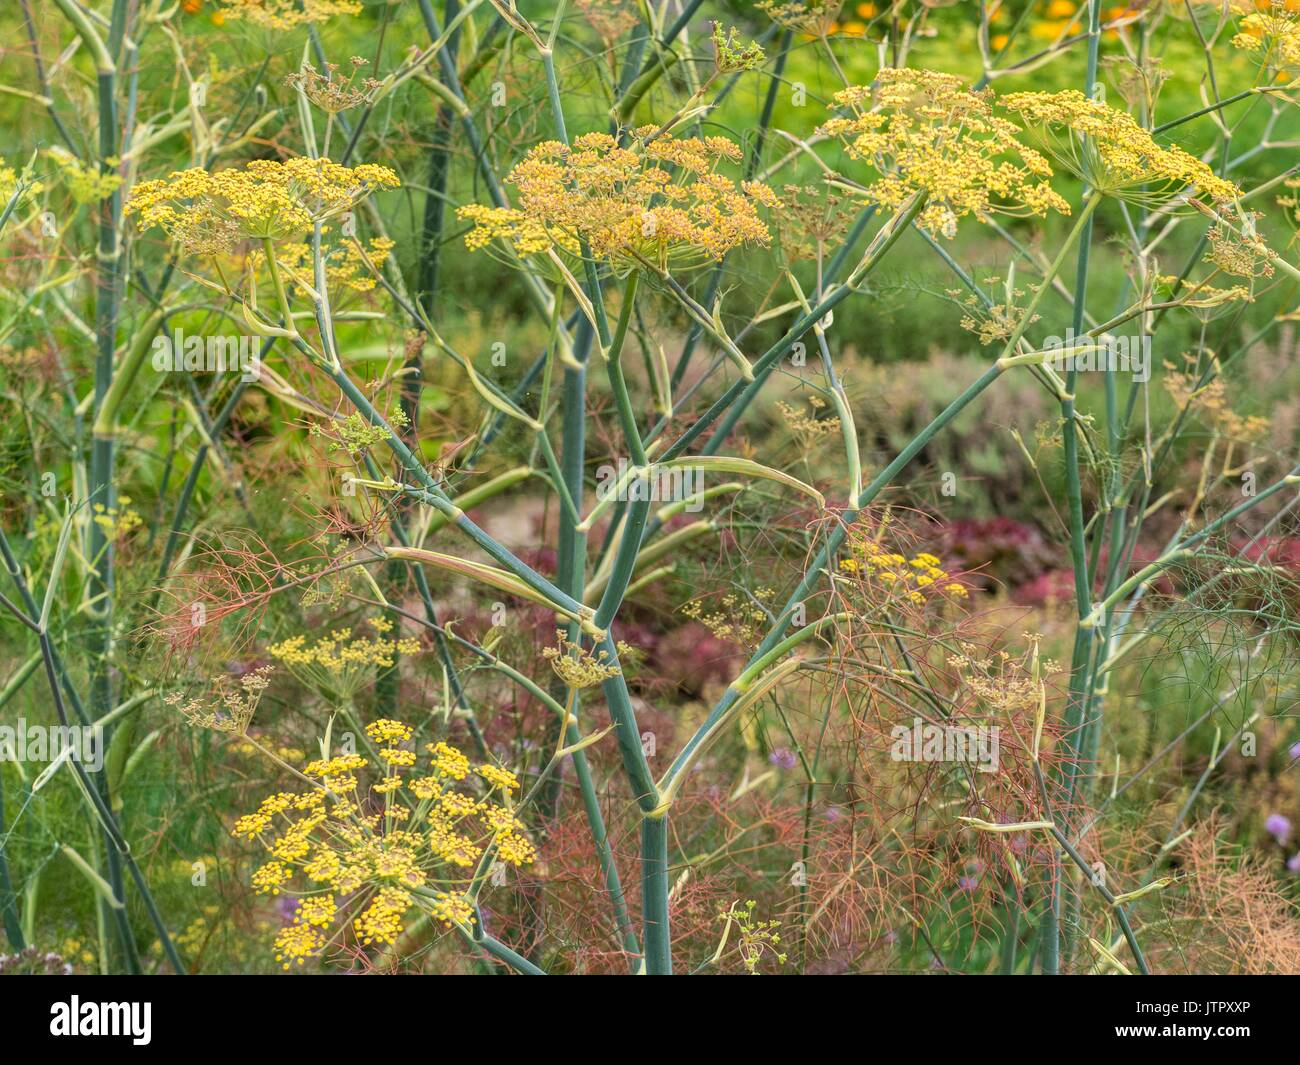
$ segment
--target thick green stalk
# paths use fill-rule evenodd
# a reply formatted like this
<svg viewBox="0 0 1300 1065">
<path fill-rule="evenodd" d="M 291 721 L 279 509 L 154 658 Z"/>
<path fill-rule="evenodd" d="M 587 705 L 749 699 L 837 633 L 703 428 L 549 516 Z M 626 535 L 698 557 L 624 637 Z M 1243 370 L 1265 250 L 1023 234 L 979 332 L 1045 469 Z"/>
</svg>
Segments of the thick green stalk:
<svg viewBox="0 0 1300 1065">
<path fill-rule="evenodd" d="M 666 816 L 643 816 L 642 821 L 642 848 L 643 920 L 645 935 L 645 970 L 647 975 L 672 975 L 672 967 L 669 913 L 668 821 Z"/>
<path fill-rule="evenodd" d="M 0 882 L 0 915 L 5 933 L 11 947 L 15 951 L 21 951 L 27 946 L 19 919 L 7 855 L 8 830 L 5 812 L 3 775 L 0 773 L 0 842 Z"/>
<path fill-rule="evenodd" d="M 121 282 L 120 273 L 122 253 L 119 234 L 121 194 L 116 188 L 100 201 L 95 280 L 95 330 L 97 346 L 93 390 L 93 408 L 98 414 L 112 383 Z M 113 706 L 112 645 L 114 580 L 112 542 L 100 522 L 88 521 L 88 555 L 91 568 L 85 610 L 91 622 L 86 642 L 91 682 L 90 700 L 93 716 L 100 717 Z M 75 0 L 55 0 L 94 59 L 98 105 L 98 167 L 101 174 L 111 176 L 118 153 L 116 65 L 108 45 Z M 96 436 L 92 439 L 88 491 L 90 503 L 111 511 L 116 505 L 113 440 Z M 102 898 L 98 905 L 111 911 L 129 967 L 138 972 L 139 963 L 125 910 L 121 857 L 116 847 L 105 845 L 107 878 L 118 905 L 110 908 Z M 127 6 L 124 0 L 115 0 L 110 33 L 117 42 L 125 30 Z M 107 805 L 107 778 L 102 776 L 93 785 Z"/>
<path fill-rule="evenodd" d="M 124 864 L 136 885 L 149 917 L 160 939 L 164 952 L 176 974 L 185 974 L 185 969 L 142 873 L 135 860 L 106 799 L 77 758 L 71 758 L 68 763 L 80 782 L 82 792 L 91 804 L 102 831 L 108 836 L 113 853 L 118 856 L 119 868 Z M 49 686 L 60 723 L 66 729 L 70 724 L 60 690 L 56 657 L 48 633 L 41 631 L 39 640 Z M 129 965 L 138 973 L 139 961 L 133 938 L 128 938 L 124 944 Z M 121 902 L 122 894 L 114 888 L 113 897 Z"/>
<path fill-rule="evenodd" d="M 1069 751 L 1065 771 L 1068 795 L 1075 796 L 1081 765 L 1079 755 L 1084 747 L 1089 703 L 1088 680 L 1094 648 L 1093 634 L 1081 623 L 1091 609 L 1091 578 L 1086 549 L 1075 403 L 1078 372 L 1072 365 L 1066 376 L 1066 395 L 1062 402 L 1062 432 L 1071 556 L 1076 596 L 1076 610 L 1080 623 L 1076 628 L 1065 717 L 1066 743 Z M 1091 246 L 1092 218 L 1089 214 L 1079 248 L 1073 299 L 1073 329 L 1076 334 L 1083 329 Z M 1091 98 L 1096 81 L 1100 32 L 1100 0 L 1089 0 L 1089 40 L 1084 95 Z M 1058 971 L 1060 930 L 1058 926 L 1051 942 L 1045 942 L 1043 973 L 1054 974 Z M 1050 909 L 1054 919 L 1059 922 L 1061 883 L 1058 877 L 1051 893 Z M 1091 202 L 1096 203 L 1097 192 L 1085 190 Z"/>
<path fill-rule="evenodd" d="M 582 356 L 580 369 L 565 367 L 562 388 L 562 452 L 561 470 L 565 485 L 576 507 L 580 511 L 584 490 L 586 361 L 593 335 L 590 325 L 584 321 L 579 326 L 577 350 Z M 636 959 L 641 950 L 628 909 L 625 892 L 609 840 L 608 831 L 585 750 L 578 750 L 573 757 L 575 773 L 606 889 L 610 898 L 621 943 L 631 959 Z M 586 570 L 587 539 L 574 520 L 562 511 L 559 517 L 557 583 L 576 600 L 581 600 Z M 573 746 L 581 736 L 577 723 L 568 725 L 566 743 Z M 570 626 L 569 639 L 577 639 L 576 627 Z M 579 704 L 575 698 L 575 717 Z"/>
<path fill-rule="evenodd" d="M 544 971 L 492 936 L 483 933 L 473 938 L 472 942 L 493 957 L 507 965 L 521 975 L 545 975 Z"/>
</svg>

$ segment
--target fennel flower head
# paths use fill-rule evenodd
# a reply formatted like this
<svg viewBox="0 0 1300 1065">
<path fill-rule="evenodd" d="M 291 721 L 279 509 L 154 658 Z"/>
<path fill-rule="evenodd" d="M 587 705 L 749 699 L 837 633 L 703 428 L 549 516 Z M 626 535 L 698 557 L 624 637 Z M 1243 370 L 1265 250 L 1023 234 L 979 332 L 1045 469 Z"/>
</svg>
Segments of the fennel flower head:
<svg viewBox="0 0 1300 1065">
<path fill-rule="evenodd" d="M 346 703 L 379 672 L 393 668 L 399 656 L 413 656 L 420 652 L 419 641 L 411 637 L 396 638 L 387 633 L 392 623 L 379 616 L 368 623 L 376 632 L 375 636 L 358 635 L 347 629 L 335 630 L 312 640 L 301 634 L 290 637 L 269 647 L 269 654 L 288 669 L 302 684 L 330 702 Z"/>
<path fill-rule="evenodd" d="M 240 736 L 246 734 L 265 690 L 269 686 L 272 667 L 264 666 L 246 673 L 237 680 L 225 675 L 217 677 L 208 696 L 186 699 L 179 691 L 163 696 L 163 702 L 179 709 L 184 718 L 192 725 Z"/>
<path fill-rule="evenodd" d="M 278 30 L 289 30 L 301 25 L 321 23 L 337 15 L 358 15 L 362 8 L 361 0 L 221 0 L 221 11 L 227 18 L 244 20 L 267 29 Z"/>
<path fill-rule="evenodd" d="M 4 158 L 0 156 L 0 211 L 4 208 L 17 192 L 19 194 L 16 206 L 20 206 L 34 199 L 44 188 L 43 183 L 29 179 L 25 174 L 21 175 L 11 167 L 6 164 Z"/>
<path fill-rule="evenodd" d="M 258 893 L 299 899 L 290 923 L 282 928 L 275 941 L 276 960 L 287 969 L 317 955 L 351 931 L 358 945 L 393 944 L 404 929 L 407 914 L 415 911 L 448 927 L 470 928 L 475 922 L 475 906 L 464 887 L 486 855 L 517 869 L 534 863 L 537 851 L 514 807 L 520 782 L 514 773 L 492 764 L 474 765 L 460 750 L 442 741 L 414 750 L 414 728 L 397 720 L 380 719 L 366 726 L 366 736 L 377 749 L 380 766 L 368 788 L 371 760 L 356 754 L 338 754 L 307 763 L 302 773 L 314 786 L 308 791 L 274 793 L 234 823 L 232 836 L 261 845 L 268 858 L 251 876 Z"/>
<path fill-rule="evenodd" d="M 582 689 L 599 684 L 618 675 L 620 671 L 608 658 L 608 652 L 602 649 L 594 652 L 569 642 L 563 630 L 557 630 L 558 646 L 543 648 L 543 654 L 549 661 L 555 674 L 571 689 Z"/>
<path fill-rule="evenodd" d="M 142 229 L 158 226 L 190 253 L 212 255 L 231 252 L 241 240 L 284 242 L 300 238 L 320 222 L 342 216 L 374 190 L 398 186 L 397 174 L 385 166 L 370 163 L 349 167 L 324 159 L 296 157 L 285 160 L 253 160 L 240 167 L 213 172 L 198 168 L 175 172 L 166 179 L 141 182 L 134 188 L 125 209 L 127 214 L 136 216 Z"/>
<path fill-rule="evenodd" d="M 815 37 L 827 36 L 835 31 L 845 0 L 760 0 L 754 5 L 778 25 Z"/>
<path fill-rule="evenodd" d="M 495 239 L 506 240 L 518 254 L 579 253 L 584 244 L 593 256 L 627 268 L 641 263 L 662 270 L 719 261 L 731 250 L 745 244 L 768 245 L 771 234 L 758 209 L 780 206 L 775 192 L 759 182 L 736 182 L 719 171 L 721 164 L 741 161 L 740 147 L 724 137 L 677 138 L 647 126 L 634 131 L 626 146 L 604 132 L 584 134 L 567 146 L 555 140 L 536 144 L 508 175 L 508 183 L 517 188 L 517 207 L 503 208 L 473 204 L 460 207 L 457 217 L 475 224 L 464 240 L 471 250 L 483 248 Z"/>
<path fill-rule="evenodd" d="M 640 21 L 634 0 L 576 0 L 575 6 L 604 42 L 611 43 L 617 40 Z"/>
<path fill-rule="evenodd" d="M 838 139 L 851 159 L 864 162 L 876 172 L 875 180 L 862 183 L 859 191 L 871 202 L 885 208 L 897 208 L 919 192 L 927 197 L 916 223 L 932 234 L 954 238 L 959 220 L 970 215 L 981 221 L 995 214 L 1045 216 L 1049 210 L 1069 214 L 1069 204 L 1048 184 L 1053 172 L 1045 156 L 1018 141 L 1019 126 L 996 113 L 992 91 L 969 91 L 960 77 L 937 71 L 883 68 L 872 86 L 852 86 L 835 94 L 835 104 L 853 114 L 828 120 L 818 133 Z"/>
<path fill-rule="evenodd" d="M 1001 106 L 1041 132 L 1055 160 L 1095 190 L 1132 202 L 1154 206 L 1180 195 L 1202 198 L 1212 203 L 1232 203 L 1241 193 L 1235 184 L 1215 174 L 1209 166 L 1177 145 L 1163 146 L 1128 113 L 1087 97 L 1076 89 L 1052 93 L 1012 93 L 1000 98 Z"/>
<path fill-rule="evenodd" d="M 1232 39 L 1233 46 L 1256 55 L 1265 69 L 1280 77 L 1300 78 L 1300 13 L 1289 4 L 1275 3 L 1265 9 L 1249 13 L 1239 24 L 1239 31 Z"/>
</svg>

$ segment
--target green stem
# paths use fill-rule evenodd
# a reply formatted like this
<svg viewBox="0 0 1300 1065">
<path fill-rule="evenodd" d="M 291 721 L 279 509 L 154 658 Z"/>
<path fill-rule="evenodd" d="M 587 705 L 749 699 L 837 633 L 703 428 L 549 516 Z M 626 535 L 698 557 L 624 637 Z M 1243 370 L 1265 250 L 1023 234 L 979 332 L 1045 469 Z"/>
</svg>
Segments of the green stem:
<svg viewBox="0 0 1300 1065">
<path fill-rule="evenodd" d="M 648 975 L 672 975 L 672 965 L 669 916 L 668 822 L 666 817 L 644 816 L 642 820 L 642 846 L 643 920 L 645 943 L 645 970 Z"/>
</svg>

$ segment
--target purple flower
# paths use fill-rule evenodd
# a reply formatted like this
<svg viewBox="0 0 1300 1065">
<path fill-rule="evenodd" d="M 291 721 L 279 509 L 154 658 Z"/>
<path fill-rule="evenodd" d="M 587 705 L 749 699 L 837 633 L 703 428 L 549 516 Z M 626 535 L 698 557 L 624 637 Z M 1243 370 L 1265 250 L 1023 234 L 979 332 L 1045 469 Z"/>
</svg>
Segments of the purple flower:
<svg viewBox="0 0 1300 1065">
<path fill-rule="evenodd" d="M 1290 872 L 1300 874 L 1300 852 L 1298 852 L 1286 862 L 1286 867 Z"/>
<path fill-rule="evenodd" d="M 824 816 L 827 821 L 834 822 L 840 820 L 843 815 L 841 809 L 837 806 L 829 806 L 824 812 Z"/>
<path fill-rule="evenodd" d="M 769 756 L 769 762 L 775 766 L 782 769 L 793 769 L 797 763 L 797 758 L 794 752 L 784 747 L 774 749 Z"/>
<path fill-rule="evenodd" d="M 1292 829 L 1292 824 L 1288 818 L 1278 813 L 1272 813 L 1266 819 L 1264 825 L 1265 829 L 1280 845 L 1284 845 L 1289 837 Z"/>
<path fill-rule="evenodd" d="M 1289 755 L 1292 760 L 1300 760 L 1300 742 L 1293 744 L 1289 750 Z"/>
<path fill-rule="evenodd" d="M 964 875 L 958 878 L 957 884 L 960 891 L 973 892 L 979 883 L 977 876 Z"/>
</svg>

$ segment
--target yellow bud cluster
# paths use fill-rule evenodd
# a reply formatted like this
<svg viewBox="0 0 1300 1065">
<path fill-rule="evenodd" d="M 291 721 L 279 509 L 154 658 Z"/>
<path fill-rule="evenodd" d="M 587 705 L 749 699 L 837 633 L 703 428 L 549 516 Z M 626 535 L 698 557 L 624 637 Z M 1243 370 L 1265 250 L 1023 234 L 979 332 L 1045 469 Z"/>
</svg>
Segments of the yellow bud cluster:
<svg viewBox="0 0 1300 1065">
<path fill-rule="evenodd" d="M 442 922 L 449 927 L 454 924 L 471 925 L 475 922 L 473 906 L 464 895 L 456 895 L 440 892 L 431 907 L 431 916 Z"/>
<path fill-rule="evenodd" d="M 416 731 L 403 721 L 383 718 L 364 726 L 367 738 L 378 747 L 384 775 L 369 790 L 382 798 L 361 800 L 360 774 L 373 764 L 361 755 L 343 754 L 308 762 L 302 774 L 321 785 L 308 792 L 276 792 L 234 823 L 232 835 L 259 843 L 270 858 L 251 875 L 255 891 L 272 895 L 301 892 L 302 900 L 291 925 L 281 931 L 275 942 L 276 957 L 286 968 L 305 962 L 342 934 L 329 928 L 350 925 L 360 945 L 391 944 L 401 933 L 405 916 L 412 907 L 449 926 L 473 923 L 473 903 L 456 887 L 490 855 L 515 868 L 533 864 L 538 852 L 511 801 L 520 784 L 517 774 L 493 764 L 475 764 L 445 740 L 424 746 L 428 759 L 407 748 Z M 404 775 L 419 762 L 426 766 L 421 774 Z"/>
<path fill-rule="evenodd" d="M 380 719 L 365 726 L 365 732 L 370 739 L 377 743 L 400 744 L 409 742 L 413 735 L 413 730 L 410 726 L 398 721 L 387 719 Z"/>
<path fill-rule="evenodd" d="M 354 920 L 354 927 L 362 944 L 367 945 L 374 943 L 389 944 L 395 942 L 402 929 L 402 918 L 411 906 L 411 897 L 409 893 L 393 888 L 384 888 L 379 891 L 367 909 Z"/>
<path fill-rule="evenodd" d="M 325 937 L 319 929 L 306 923 L 293 922 L 280 930 L 276 937 L 274 947 L 276 961 L 281 962 L 284 969 L 288 971 L 294 964 L 302 965 L 308 957 L 314 956 L 324 947 Z"/>
<path fill-rule="evenodd" d="M 1158 202 L 1193 187 L 1213 202 L 1233 201 L 1241 192 L 1235 184 L 1220 177 L 1203 162 L 1177 146 L 1163 146 L 1128 113 L 1089 98 L 1076 89 L 1052 93 L 1012 93 L 1000 98 L 1001 106 L 1044 132 L 1056 160 L 1092 187 L 1111 195 L 1142 202 Z"/>
<path fill-rule="evenodd" d="M 555 674 L 571 689 L 581 689 L 597 685 L 619 674 L 620 670 L 607 660 L 608 652 L 603 649 L 595 653 L 569 641 L 563 630 L 557 630 L 558 647 L 546 647 L 542 654 L 548 659 Z"/>
<path fill-rule="evenodd" d="M 158 226 L 190 252 L 204 254 L 230 252 L 241 239 L 283 241 L 300 237 L 317 223 L 344 214 L 373 190 L 394 187 L 400 183 L 395 173 L 383 165 L 365 164 L 352 168 L 324 159 L 296 157 L 281 161 L 261 159 L 213 173 L 199 167 L 172 173 L 169 178 L 141 182 L 134 187 L 125 209 L 127 214 L 136 216 L 142 229 Z"/>
<path fill-rule="evenodd" d="M 839 570 L 846 575 L 873 580 L 888 597 L 898 596 L 915 605 L 923 605 L 935 592 L 942 592 L 957 598 L 967 598 L 968 592 L 964 585 L 952 579 L 949 573 L 941 567 L 939 558 L 929 553 L 920 553 L 909 559 L 902 554 L 885 550 L 876 540 L 860 539 L 852 542 L 852 554 L 839 562 Z"/>
<path fill-rule="evenodd" d="M 518 190 L 518 208 L 494 208 L 466 204 L 457 216 L 475 224 L 466 237 L 467 248 L 478 249 L 497 239 L 508 241 L 520 255 L 558 250 L 575 253 L 584 243 L 596 257 L 624 261 L 644 261 L 664 269 L 720 260 L 740 244 L 769 244 L 771 235 L 756 208 L 778 206 L 776 194 L 759 182 L 736 183 L 716 170 L 720 163 L 740 161 L 740 147 L 723 137 L 677 138 L 646 126 L 635 131 L 626 147 L 611 135 L 599 131 L 576 138 L 570 147 L 553 140 L 535 145 L 507 177 Z"/>
<path fill-rule="evenodd" d="M 1240 30 L 1232 39 L 1233 46 L 1257 55 L 1268 68 L 1285 75 L 1294 76 L 1300 73 L 1300 15 L 1289 5 L 1278 4 L 1266 10 L 1254 12 L 1246 16 L 1240 24 Z"/>
<path fill-rule="evenodd" d="M 959 220 L 970 215 L 982 221 L 994 214 L 1044 216 L 1050 209 L 1068 215 L 1070 205 L 1047 183 L 1053 172 L 1044 156 L 1019 141 L 1020 127 L 996 113 L 992 91 L 970 92 L 960 77 L 936 71 L 886 68 L 879 71 L 874 86 L 853 86 L 836 93 L 835 105 L 855 111 L 852 117 L 836 117 L 821 125 L 819 133 L 838 138 L 851 158 L 869 164 L 877 178 L 862 185 L 863 196 L 882 207 L 897 208 L 914 195 L 925 194 L 926 202 L 916 222 L 930 233 L 954 238 Z"/>
<path fill-rule="evenodd" d="M 269 29 L 286 30 L 302 25 L 319 23 L 337 15 L 354 15 L 360 13 L 362 6 L 360 0 L 221 0 L 221 13 L 232 19 L 241 19 Z"/>
</svg>

